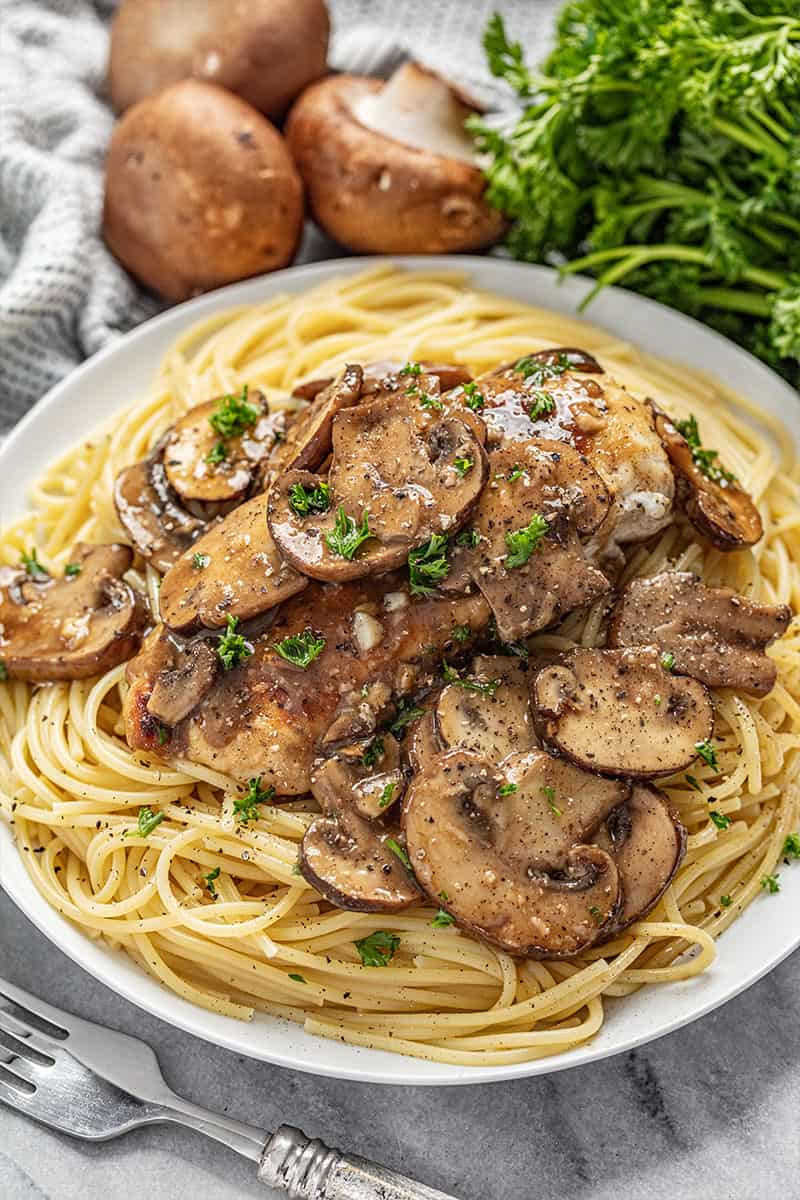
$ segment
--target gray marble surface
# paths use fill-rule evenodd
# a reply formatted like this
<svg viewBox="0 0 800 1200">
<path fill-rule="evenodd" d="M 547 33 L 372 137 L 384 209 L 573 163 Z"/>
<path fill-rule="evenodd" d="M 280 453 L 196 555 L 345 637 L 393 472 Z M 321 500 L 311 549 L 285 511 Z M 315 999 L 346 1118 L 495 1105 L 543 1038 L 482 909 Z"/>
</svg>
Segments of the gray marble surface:
<svg viewBox="0 0 800 1200">
<path fill-rule="evenodd" d="M 764 980 L 714 1014 L 641 1050 L 581 1068 L 513 1083 L 439 1089 L 383 1087 L 316 1078 L 248 1060 L 180 1033 L 123 1001 L 77 968 L 35 930 L 0 892 L 0 974 L 63 1007 L 145 1039 L 156 1049 L 169 1084 L 189 1099 L 269 1129 L 284 1121 L 469 1200 L 793 1200 L 800 1195 L 800 952 L 792 956 Z M 166 1126 L 137 1131 L 109 1144 L 93 1146 L 72 1141 L 35 1125 L 0 1105 L 0 1199 L 5 1200 L 127 1200 L 131 1197 L 153 1200 L 238 1200 L 268 1196 L 254 1178 L 251 1164 L 187 1131 Z"/>
</svg>

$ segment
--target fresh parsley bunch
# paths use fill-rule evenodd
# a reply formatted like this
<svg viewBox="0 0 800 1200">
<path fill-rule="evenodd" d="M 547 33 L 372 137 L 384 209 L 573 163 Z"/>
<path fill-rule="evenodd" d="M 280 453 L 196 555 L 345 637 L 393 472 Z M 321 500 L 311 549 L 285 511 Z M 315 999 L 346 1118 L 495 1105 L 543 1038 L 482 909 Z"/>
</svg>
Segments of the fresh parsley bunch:
<svg viewBox="0 0 800 1200">
<path fill-rule="evenodd" d="M 696 316 L 742 343 L 796 383 L 800 383 L 800 7 L 796 0 L 572 0 L 559 17 L 556 47 L 541 72 L 527 69 L 522 46 L 509 40 L 501 16 L 492 17 L 483 36 L 490 69 L 517 91 L 525 106 L 514 128 L 498 129 L 477 117 L 471 123 L 481 149 L 488 153 L 488 199 L 513 220 L 507 243 L 516 258 L 568 262 L 564 270 L 596 274 L 597 289 L 618 282 Z"/>
</svg>

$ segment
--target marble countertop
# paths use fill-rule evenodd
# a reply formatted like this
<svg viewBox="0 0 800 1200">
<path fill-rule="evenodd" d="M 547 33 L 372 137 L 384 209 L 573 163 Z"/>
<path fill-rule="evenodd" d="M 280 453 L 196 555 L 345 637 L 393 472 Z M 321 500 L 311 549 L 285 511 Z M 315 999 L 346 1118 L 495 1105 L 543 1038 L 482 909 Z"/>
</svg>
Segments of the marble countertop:
<svg viewBox="0 0 800 1200">
<path fill-rule="evenodd" d="M 795 954 L 753 988 L 711 1015 L 647 1047 L 585 1067 L 527 1080 L 443 1089 L 382 1087 L 318 1078 L 242 1058 L 181 1033 L 123 1001 L 71 963 L 0 892 L 0 974 L 67 1009 L 146 1039 L 158 1054 L 168 1083 L 187 1098 L 269 1129 L 284 1122 L 415 1176 L 464 1200 L 765 1200 L 796 1198 L 800 1177 L 800 952 Z M 0 1105 L 0 1196 L 5 1200 L 117 1200 L 145 1196 L 160 1200 L 241 1200 L 268 1196 L 254 1178 L 252 1164 L 179 1127 L 150 1127 L 101 1146 L 78 1143 L 43 1129 Z"/>
</svg>

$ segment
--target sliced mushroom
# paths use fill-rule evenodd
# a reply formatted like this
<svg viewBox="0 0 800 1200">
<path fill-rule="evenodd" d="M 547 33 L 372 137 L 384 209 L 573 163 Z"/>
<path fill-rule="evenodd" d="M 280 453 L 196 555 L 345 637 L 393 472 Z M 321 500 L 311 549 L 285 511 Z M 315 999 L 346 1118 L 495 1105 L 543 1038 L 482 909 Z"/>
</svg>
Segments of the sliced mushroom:
<svg viewBox="0 0 800 1200">
<path fill-rule="evenodd" d="M 220 397 L 193 407 L 175 423 L 165 439 L 163 458 L 167 482 L 185 503 L 218 504 L 240 499 L 246 494 L 256 476 L 260 463 L 266 458 L 273 446 L 275 438 L 275 420 L 270 417 L 265 397 L 260 392 L 244 390 L 240 409 L 248 423 L 242 432 L 234 436 L 225 437 L 212 423 L 230 397 Z"/>
<path fill-rule="evenodd" d="M 358 365 L 347 365 L 335 379 L 316 395 L 308 407 L 300 412 L 288 426 L 285 436 L 275 447 L 269 459 L 269 467 L 273 478 L 279 473 L 293 468 L 300 470 L 316 470 L 330 453 L 333 421 L 338 412 L 359 402 L 363 381 L 363 369 Z"/>
<path fill-rule="evenodd" d="M 189 512 L 177 503 L 166 480 L 162 458 L 163 439 L 147 460 L 136 463 L 120 472 L 114 484 L 114 500 L 120 523 L 131 539 L 136 550 L 160 572 L 167 571 L 204 530 L 207 522 Z"/>
<path fill-rule="evenodd" d="M 369 739 L 343 747 L 316 770 L 312 780 L 312 790 L 323 811 L 328 812 L 336 808 L 336 798 L 346 797 L 358 814 L 366 820 L 374 820 L 388 815 L 389 811 L 401 798 L 405 789 L 405 781 L 400 765 L 400 746 L 391 733 L 382 732 Z"/>
<path fill-rule="evenodd" d="M 398 768 L 376 774 L 373 767 L 363 765 L 363 759 L 336 757 L 325 762 L 312 777 L 312 791 L 325 814 L 312 822 L 302 840 L 299 868 L 304 877 L 333 904 L 345 909 L 359 911 L 397 911 L 414 902 L 421 895 L 413 877 L 397 852 L 399 827 L 381 821 L 381 797 L 390 793 L 389 808 L 396 790 L 399 797 L 402 778 Z M 387 734 L 383 758 L 399 762 L 397 747 L 390 749 L 392 739 Z"/>
<path fill-rule="evenodd" d="M 406 364 L 399 360 L 383 360 L 363 366 L 362 397 L 371 397 L 382 391 L 398 391 L 408 386 L 408 376 L 400 374 Z M 442 393 L 471 381 L 471 375 L 467 369 L 458 365 L 421 360 L 420 365 L 425 375 L 434 376 L 438 379 Z M 309 380 L 296 386 L 291 394 L 295 397 L 310 401 L 333 382 L 331 377 Z"/>
<path fill-rule="evenodd" d="M 23 571 L 4 567 L 0 581 L 0 659 L 9 677 L 35 682 L 77 679 L 100 674 L 131 657 L 138 648 L 143 617 L 133 590 L 121 577 L 132 563 L 131 548 L 120 544 L 96 545 L 78 544 L 73 550 L 69 574 L 59 579 L 42 572 L 32 576 Z"/>
<path fill-rule="evenodd" d="M 158 754 L 167 755 L 172 753 L 172 730 L 196 708 L 214 685 L 220 664 L 212 644 L 200 638 L 184 639 L 172 633 L 159 623 L 147 636 L 138 655 L 127 666 L 126 677 L 129 687 L 124 704 L 126 735 L 130 745 Z"/>
<path fill-rule="evenodd" d="M 591 603 L 611 588 L 605 575 L 586 560 L 579 540 L 599 527 L 609 508 L 608 492 L 599 476 L 573 448 L 563 443 L 543 440 L 520 443 L 492 453 L 489 460 L 490 480 L 482 494 L 471 524 L 481 538 L 474 548 L 466 546 L 457 549 L 448 585 L 454 587 L 464 568 L 492 607 L 499 635 L 511 642 L 553 624 L 567 613 Z M 527 560 L 515 552 L 515 543 L 525 537 L 526 528 L 532 540 Z M 533 527 L 541 524 L 538 538 Z"/>
<path fill-rule="evenodd" d="M 171 638 L 171 652 L 169 659 L 156 679 L 146 707 L 149 714 L 169 726 L 175 726 L 192 711 L 213 685 L 221 663 L 213 648 L 207 640 L 199 639 L 179 643 Z"/>
<path fill-rule="evenodd" d="M 688 766 L 697 756 L 697 746 L 707 740 L 713 731 L 713 708 L 705 686 L 694 679 L 672 675 L 662 667 L 656 646 L 622 650 L 574 649 L 567 654 L 561 664 L 545 668 L 535 679 L 534 694 L 537 722 L 543 737 L 580 766 L 593 771 L 647 778 L 669 775 Z"/>
<path fill-rule="evenodd" d="M 160 590 L 160 610 L 162 619 L 171 629 L 218 628 L 224 626 L 229 615 L 245 621 L 274 607 L 304 589 L 309 581 L 281 559 L 267 524 L 267 495 L 260 495 L 236 508 L 188 549 L 163 578 Z"/>
<path fill-rule="evenodd" d="M 764 654 L 766 647 L 787 630 L 792 614 L 790 607 L 761 605 L 728 589 L 707 587 L 692 573 L 666 572 L 653 577 L 635 579 L 624 589 L 611 616 L 608 634 L 608 645 L 616 648 L 654 643 L 662 651 L 671 670 L 691 676 L 710 686 L 739 687 L 759 695 L 767 694 L 774 684 L 777 672 L 776 664 Z"/>
<path fill-rule="evenodd" d="M 735 551 L 754 544 L 763 536 L 763 527 L 760 515 L 750 496 L 738 486 L 734 478 L 721 475 L 718 481 L 709 477 L 698 464 L 697 455 L 667 415 L 651 403 L 657 432 L 669 458 L 675 479 L 677 502 L 697 531 L 721 551 Z"/>
<path fill-rule="evenodd" d="M 571 764 L 536 750 L 508 758 L 499 770 L 482 757 L 459 749 L 439 756 L 412 780 L 406 799 L 403 818 L 409 857 L 419 885 L 462 926 L 511 953 L 535 957 L 571 957 L 594 942 L 615 918 L 622 899 L 617 870 L 609 853 L 586 843 L 592 832 L 627 795 L 627 784 L 578 771 Z"/>
<path fill-rule="evenodd" d="M 516 660 L 500 656 L 477 656 L 473 662 L 470 677 L 447 685 L 440 694 L 435 709 L 435 730 L 442 750 L 463 749 L 481 755 L 491 762 L 498 763 L 512 753 L 520 753 L 537 747 L 539 743 L 534 730 L 527 674 Z"/>
<path fill-rule="evenodd" d="M 616 863 L 622 884 L 623 904 L 607 936 L 612 936 L 651 911 L 663 894 L 680 866 L 686 850 L 686 830 L 671 807 L 665 794 L 652 785 L 636 784 L 628 800 L 610 813 L 604 825 L 593 838 L 593 842 L 612 856 Z"/>
<path fill-rule="evenodd" d="M 341 581 L 386 572 L 405 563 L 410 550 L 437 534 L 455 532 L 466 519 L 479 498 L 487 472 L 485 453 L 471 428 L 462 421 L 421 407 L 414 398 L 406 394 L 399 398 L 388 397 L 342 411 L 333 423 L 333 458 L 328 479 L 295 470 L 285 473 L 270 490 L 269 525 L 279 550 L 298 570 L 320 580 Z M 346 554 L 330 546 L 344 522 L 354 529 L 369 527 L 369 537 L 357 552 Z M 299 513 L 294 498 L 298 491 L 313 492 L 325 485 L 327 511 Z"/>
</svg>

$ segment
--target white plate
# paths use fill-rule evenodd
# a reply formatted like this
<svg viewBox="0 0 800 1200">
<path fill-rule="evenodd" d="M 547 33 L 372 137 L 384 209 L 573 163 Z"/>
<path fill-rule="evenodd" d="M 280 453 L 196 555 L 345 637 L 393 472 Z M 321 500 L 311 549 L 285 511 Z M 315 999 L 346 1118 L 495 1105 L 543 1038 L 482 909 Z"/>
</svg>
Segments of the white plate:
<svg viewBox="0 0 800 1200">
<path fill-rule="evenodd" d="M 297 1069 L 344 1078 L 396 1084 L 450 1084 L 491 1081 L 551 1072 L 618 1053 L 662 1036 L 718 1007 L 761 977 L 800 944 L 800 869 L 783 872 L 781 893 L 767 902 L 756 901 L 721 939 L 718 959 L 708 971 L 688 981 L 643 989 L 620 1002 L 610 1004 L 602 1030 L 592 1042 L 553 1059 L 489 1068 L 469 1068 L 431 1063 L 312 1037 L 291 1023 L 259 1016 L 251 1025 L 205 1011 L 172 994 L 122 954 L 93 941 L 51 909 L 33 887 L 5 824 L 0 823 L 0 884 L 42 932 L 77 963 L 119 994 L 169 1023 L 240 1054 Z M 278 292 L 301 292 L 336 275 L 355 273 L 380 260 L 362 258 L 334 261 L 292 269 L 229 287 L 179 306 L 150 321 L 83 365 L 42 399 L 15 429 L 0 452 L 0 517 L 3 523 L 20 514 L 30 482 L 59 454 L 145 390 L 162 355 L 178 334 L 197 321 L 230 306 L 266 300 Z M 796 428 L 797 397 L 792 389 L 753 357 L 698 322 L 621 289 L 606 289 L 590 308 L 591 321 L 650 351 L 711 372 Z M 498 259 L 451 256 L 392 260 L 410 268 L 465 268 L 476 286 L 573 315 L 589 284 L 575 277 L 560 285 L 553 270 Z"/>
</svg>

